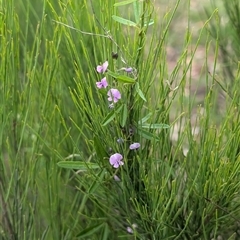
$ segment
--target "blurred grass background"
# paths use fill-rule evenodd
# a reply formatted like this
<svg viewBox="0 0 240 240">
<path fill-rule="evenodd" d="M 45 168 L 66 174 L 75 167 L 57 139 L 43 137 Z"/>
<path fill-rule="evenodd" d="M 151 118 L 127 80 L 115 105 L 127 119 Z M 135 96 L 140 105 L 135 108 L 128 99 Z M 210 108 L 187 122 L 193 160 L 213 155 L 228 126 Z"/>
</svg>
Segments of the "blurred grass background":
<svg viewBox="0 0 240 240">
<path fill-rule="evenodd" d="M 109 60 L 110 64 L 117 65 L 110 58 L 112 51 L 117 52 L 117 47 L 108 39 L 80 33 L 55 22 L 63 22 L 86 32 L 105 34 L 94 18 L 90 2 L 85 0 L 57 1 L 40 0 L 35 3 L 29 0 L 1 0 L 0 53 L 1 98 L 0 102 L 1 124 L 0 198 L 1 208 L 0 233 L 2 239 L 107 239 L 151 239 L 190 239 L 239 239 L 239 123 L 239 86 L 237 28 L 232 27 L 235 19 L 222 27 L 219 17 L 210 4 L 201 2 L 201 10 L 197 1 L 181 1 L 170 26 L 166 27 L 177 1 L 154 1 L 157 12 L 157 22 L 153 29 L 149 29 L 148 41 L 152 35 L 156 43 L 166 28 L 167 35 L 158 56 L 149 56 L 154 50 L 151 40 L 146 45 L 144 61 L 139 69 L 149 69 L 156 58 L 158 68 L 154 74 L 150 71 L 143 76 L 152 77 L 155 87 L 150 89 L 149 100 L 153 111 L 163 101 L 161 90 L 166 90 L 166 108 L 160 119 L 167 120 L 170 111 L 171 134 L 167 135 L 163 149 L 159 151 L 159 145 L 153 146 L 159 156 L 162 168 L 158 171 L 152 166 L 152 173 L 148 181 L 157 187 L 149 187 L 149 197 L 152 201 L 151 212 L 156 214 L 143 213 L 142 219 L 138 219 L 139 234 L 132 235 L 125 232 L 128 224 L 117 215 L 130 215 L 129 220 L 139 217 L 135 212 L 115 214 L 109 210 L 114 204 L 113 196 L 105 189 L 111 189 L 102 175 L 91 172 L 84 174 L 59 168 L 56 163 L 73 154 L 78 158 L 91 160 L 95 154 L 93 150 L 93 132 L 98 131 L 94 119 L 103 117 L 103 109 L 93 103 L 93 98 L 97 103 L 102 97 L 94 93 L 96 74 L 94 70 L 100 61 Z M 116 12 L 111 1 L 94 2 L 94 11 L 100 22 L 112 34 L 124 51 L 130 65 L 135 63 L 136 44 L 132 42 L 132 38 L 137 39 L 137 34 L 127 27 L 122 30 L 121 26 L 110 19 Z M 168 80 L 172 88 L 179 87 L 179 91 L 173 91 L 168 95 L 167 84 L 162 84 L 159 79 Z M 233 36 L 220 31 L 223 30 L 234 32 L 234 41 L 222 36 Z M 172 160 L 168 162 L 161 157 L 166 155 L 169 150 Z M 131 9 L 126 6 L 126 11 L 118 11 L 131 17 Z M 87 115 L 84 106 L 95 112 L 94 116 Z M 236 0 L 231 11 L 239 8 Z M 233 15 L 223 13 L 222 19 Z M 213 14 L 209 24 L 203 24 Z M 163 183 L 159 188 L 157 182 Z M 222 63 L 216 66 L 217 60 Z M 120 58 L 116 63 L 121 64 Z M 148 82 L 143 86 L 148 87 Z M 107 137 L 107 129 L 104 133 Z"/>
</svg>

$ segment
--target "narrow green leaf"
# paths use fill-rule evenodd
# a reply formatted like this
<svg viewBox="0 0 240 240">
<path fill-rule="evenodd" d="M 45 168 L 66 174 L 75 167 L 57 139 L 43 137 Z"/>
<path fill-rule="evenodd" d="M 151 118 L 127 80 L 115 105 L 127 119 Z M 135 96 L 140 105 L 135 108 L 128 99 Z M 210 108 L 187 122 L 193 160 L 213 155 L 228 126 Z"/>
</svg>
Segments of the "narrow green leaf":
<svg viewBox="0 0 240 240">
<path fill-rule="evenodd" d="M 153 129 L 165 129 L 170 128 L 170 126 L 166 124 L 159 124 L 157 123 L 153 124 L 149 124 L 145 123 L 147 124 L 142 124 L 141 126 L 142 128 Z"/>
<path fill-rule="evenodd" d="M 113 20 L 115 20 L 115 21 L 125 25 L 132 26 L 136 27 L 138 25 L 136 23 L 127 19 L 125 19 L 121 17 L 119 17 L 115 15 L 112 16 Z"/>
<path fill-rule="evenodd" d="M 140 120 L 139 119 L 138 124 L 140 124 L 140 125 L 144 123 L 148 120 L 149 120 L 149 118 L 154 114 L 151 112 L 149 113 L 144 117 Z"/>
<path fill-rule="evenodd" d="M 138 1 L 136 0 L 129 0 L 125 1 L 117 3 L 114 4 L 114 7 L 122 6 Z"/>
<path fill-rule="evenodd" d="M 136 83 L 136 90 L 139 96 L 146 102 L 147 102 L 147 101 L 143 93 L 139 87 L 139 83 Z"/>
<path fill-rule="evenodd" d="M 94 143 L 94 148 L 99 159 L 102 159 L 107 156 L 107 152 L 105 150 L 102 144 L 102 142 L 99 138 L 98 139 L 95 135 L 93 139 Z"/>
<path fill-rule="evenodd" d="M 107 74 L 115 78 L 117 78 L 120 74 L 113 72 L 109 70 L 108 69 Z"/>
<path fill-rule="evenodd" d="M 83 238 L 91 236 L 105 225 L 105 223 L 100 223 L 102 224 L 98 224 L 85 229 L 76 236 L 79 238 Z"/>
<path fill-rule="evenodd" d="M 121 123 L 120 123 L 122 127 L 124 127 L 126 123 L 128 111 L 127 110 L 127 104 L 124 104 L 122 112 L 121 121 Z"/>
<path fill-rule="evenodd" d="M 135 20 L 138 24 L 140 21 L 140 17 L 142 13 L 142 3 L 138 2 L 134 2 L 133 5 L 134 14 L 135 18 Z"/>
<path fill-rule="evenodd" d="M 98 189 L 100 184 L 102 184 L 103 179 L 106 173 L 105 169 L 104 169 L 98 173 L 97 176 L 99 177 L 95 178 L 95 180 L 91 185 L 88 190 L 88 194 L 92 194 L 94 193 L 96 189 Z"/>
<path fill-rule="evenodd" d="M 113 77 L 118 81 L 123 82 L 121 83 L 126 83 L 131 84 L 136 83 L 135 79 L 129 77 L 125 75 L 120 75 L 116 73 L 112 72 L 108 70 L 108 74 Z"/>
<path fill-rule="evenodd" d="M 98 164 L 89 162 L 77 161 L 61 161 L 57 163 L 58 166 L 64 168 L 70 169 L 74 169 L 84 171 L 86 171 L 90 169 L 97 169 L 101 167 Z"/>
<path fill-rule="evenodd" d="M 121 82 L 126 83 L 133 84 L 131 83 L 136 83 L 135 79 L 129 77 L 125 75 L 119 75 L 116 79 Z"/>
<path fill-rule="evenodd" d="M 103 233 L 102 240 L 107 240 L 110 238 L 109 234 L 110 236 L 110 231 L 108 226 L 106 223 L 105 226 Z"/>
<path fill-rule="evenodd" d="M 115 78 L 116 78 L 120 75 L 117 73 L 113 72 L 109 70 L 108 69 L 107 74 Z"/>
<path fill-rule="evenodd" d="M 47 226 L 45 230 L 44 230 L 42 234 L 41 239 L 42 240 L 46 239 L 47 233 L 49 232 L 49 228 L 51 227 Z"/>
<path fill-rule="evenodd" d="M 102 123 L 102 126 L 106 126 L 108 124 L 114 119 L 116 114 L 115 113 L 114 111 L 113 111 L 109 113 L 105 118 Z"/>
<path fill-rule="evenodd" d="M 159 141 L 160 140 L 159 137 L 158 138 L 155 134 L 139 128 L 138 127 L 137 131 L 139 135 L 146 139 L 151 140 Z"/>
<path fill-rule="evenodd" d="M 116 116 L 116 113 L 119 113 L 121 110 L 123 106 L 124 105 L 120 105 L 119 107 L 114 110 L 114 109 L 106 116 L 102 123 L 103 126 L 105 126 L 111 122 Z"/>
</svg>

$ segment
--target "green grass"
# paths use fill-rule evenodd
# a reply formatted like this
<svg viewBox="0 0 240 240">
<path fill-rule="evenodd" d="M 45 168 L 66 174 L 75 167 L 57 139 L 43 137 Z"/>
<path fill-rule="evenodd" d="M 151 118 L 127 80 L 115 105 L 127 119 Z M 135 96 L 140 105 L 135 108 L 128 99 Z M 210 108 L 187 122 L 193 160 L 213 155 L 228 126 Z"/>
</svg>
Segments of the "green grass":
<svg viewBox="0 0 240 240">
<path fill-rule="evenodd" d="M 43 0 L 33 4 L 31 0 L 3 1 L 1 2 L 0 29 L 0 77 L 0 112 L 1 116 L 0 135 L 1 152 L 0 165 L 0 239 L 219 239 L 239 239 L 240 209 L 239 203 L 240 161 L 239 148 L 240 144 L 239 107 L 239 71 L 234 68 L 232 86 L 228 87 L 223 80 L 222 59 L 219 55 L 221 26 L 217 9 L 210 10 L 198 32 L 192 30 L 190 2 L 183 8 L 180 1 L 168 2 L 162 1 L 161 16 L 157 11 L 157 6 L 150 1 L 134 2 L 124 6 L 114 7 L 114 1 L 100 1 L 92 6 L 91 1 L 57 1 Z M 122 99 L 110 110 L 106 92 L 111 88 L 117 88 L 121 93 Z M 185 19 L 188 26 L 178 37 L 173 31 L 176 21 L 180 21 L 182 8 L 187 12 Z M 124 165 L 115 170 L 109 163 L 109 157 L 115 153 L 122 153 Z M 198 76 L 194 75 L 194 63 L 199 49 L 204 50 L 204 56 L 199 63 L 200 69 Z M 109 71 L 102 75 L 96 72 L 96 66 L 108 59 Z M 106 75 L 109 85 L 108 89 L 97 89 L 96 82 Z M 169 63 L 169 46 L 173 47 L 175 41 L 177 50 L 176 61 Z M 114 21 L 113 15 L 136 22 L 136 27 L 124 25 L 127 20 Z M 129 144 L 139 142 L 142 146 L 137 150 L 129 150 Z M 126 67 L 135 68 L 129 75 L 120 69 Z M 199 100 L 197 85 L 205 87 Z M 118 59 L 112 59 L 112 52 L 118 52 Z M 124 140 L 120 145 L 116 140 L 120 138 Z M 155 24 L 147 26 L 153 19 Z M 215 25 L 215 36 L 211 31 Z M 116 175 L 122 181 L 115 181 Z M 132 233 L 126 230 L 132 228 Z"/>
</svg>

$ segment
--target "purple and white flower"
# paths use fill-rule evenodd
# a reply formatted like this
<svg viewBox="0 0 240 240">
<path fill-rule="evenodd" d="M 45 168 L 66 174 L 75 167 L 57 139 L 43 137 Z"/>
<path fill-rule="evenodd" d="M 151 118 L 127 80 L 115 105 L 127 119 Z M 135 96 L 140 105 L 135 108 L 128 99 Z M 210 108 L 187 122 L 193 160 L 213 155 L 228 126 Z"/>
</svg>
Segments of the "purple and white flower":
<svg viewBox="0 0 240 240">
<path fill-rule="evenodd" d="M 100 80 L 102 81 L 96 82 L 97 88 L 101 89 L 102 88 L 106 88 L 108 85 L 108 83 L 105 76 L 103 79 Z"/>
<path fill-rule="evenodd" d="M 105 61 L 102 65 L 98 65 L 96 69 L 98 73 L 105 73 L 107 69 L 108 65 L 108 61 Z"/>
<path fill-rule="evenodd" d="M 140 143 L 136 142 L 138 143 L 135 143 L 131 144 L 129 148 L 131 149 L 129 150 L 134 150 L 139 148 L 140 147 Z"/>
<path fill-rule="evenodd" d="M 114 89 L 113 88 L 109 90 L 107 94 L 108 96 L 108 101 L 113 101 L 114 103 L 118 102 L 121 98 L 121 93 L 118 91 L 120 90 Z"/>
<path fill-rule="evenodd" d="M 109 159 L 110 164 L 115 168 L 118 168 L 125 163 L 122 161 L 123 157 L 121 154 L 117 153 L 116 153 L 112 155 L 111 155 Z"/>
<path fill-rule="evenodd" d="M 128 73 L 129 73 L 133 72 L 133 68 L 129 67 L 128 68 L 124 68 L 124 70 Z"/>
</svg>

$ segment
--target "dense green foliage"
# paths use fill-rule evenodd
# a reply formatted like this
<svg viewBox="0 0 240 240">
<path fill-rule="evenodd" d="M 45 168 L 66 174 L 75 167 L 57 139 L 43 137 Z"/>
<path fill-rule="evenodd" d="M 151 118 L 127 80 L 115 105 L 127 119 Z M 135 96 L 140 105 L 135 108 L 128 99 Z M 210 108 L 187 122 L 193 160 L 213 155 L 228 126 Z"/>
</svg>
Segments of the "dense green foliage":
<svg viewBox="0 0 240 240">
<path fill-rule="evenodd" d="M 0 239 L 200 239 L 240 239 L 240 197 L 239 193 L 240 177 L 239 73 L 237 65 L 231 72 L 231 89 L 219 76 L 225 72 L 221 70 L 219 51 L 222 47 L 219 14 L 216 9 L 209 12 L 196 38 L 192 32 L 190 24 L 190 3 L 181 6 L 180 0 L 169 3 L 167 10 L 157 12 L 157 4 L 150 1 L 91 1 L 67 0 L 57 1 L 43 0 L 35 2 L 28 0 L 2 0 L 0 22 L 0 91 L 0 112 L 1 116 L 0 135 L 1 150 L 0 159 Z M 179 10 L 185 9 L 188 26 L 176 42 L 179 48 L 176 62 L 173 67 L 169 67 L 168 48 L 174 35 L 171 29 Z M 204 56 L 198 78 L 193 78 L 193 64 L 197 50 L 204 47 Z M 121 92 L 121 99 L 109 107 L 108 90 L 114 88 Z M 114 169 L 109 162 L 109 158 L 116 153 L 122 154 L 124 165 Z M 191 89 L 199 85 L 206 87 L 200 104 L 196 104 L 196 92 Z M 109 85 L 107 89 L 98 89 L 95 84 L 105 75 Z M 107 60 L 110 65 L 104 74 L 96 72 L 96 67 Z M 141 144 L 138 149 L 130 150 L 129 145 L 136 142 Z M 127 72 L 123 70 L 130 67 L 134 70 Z"/>
</svg>

